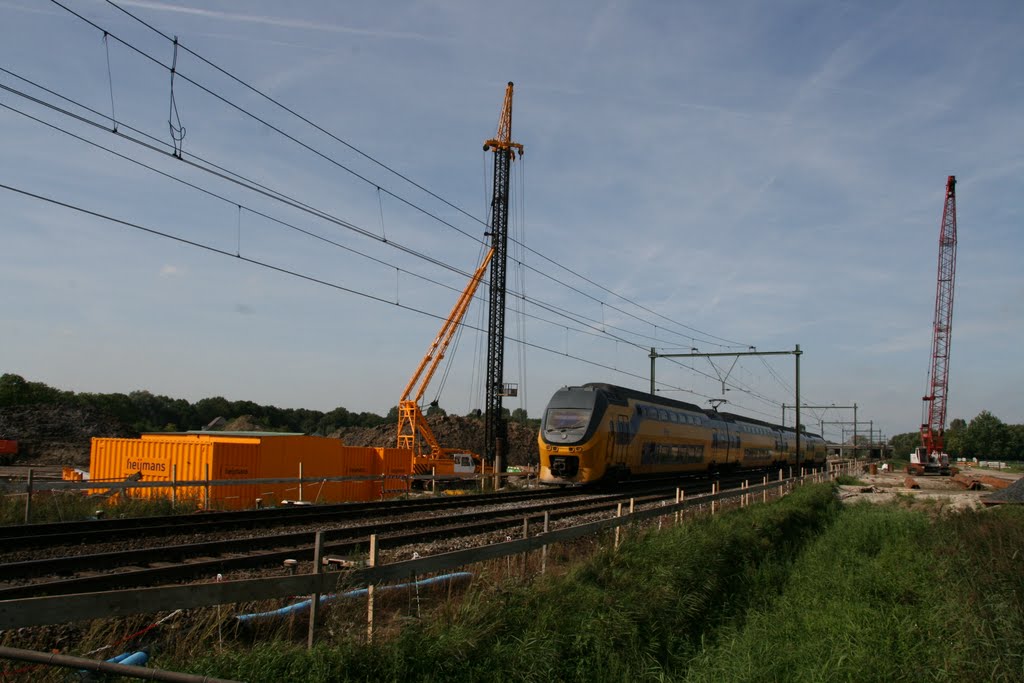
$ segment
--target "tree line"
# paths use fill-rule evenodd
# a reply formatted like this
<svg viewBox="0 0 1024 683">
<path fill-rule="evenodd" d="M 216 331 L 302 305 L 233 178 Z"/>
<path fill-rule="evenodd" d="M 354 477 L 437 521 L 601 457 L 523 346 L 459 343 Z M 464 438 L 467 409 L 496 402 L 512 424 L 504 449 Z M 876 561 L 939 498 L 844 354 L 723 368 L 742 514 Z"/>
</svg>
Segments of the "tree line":
<svg viewBox="0 0 1024 683">
<path fill-rule="evenodd" d="M 324 436 L 343 428 L 370 428 L 385 424 L 398 425 L 398 406 L 393 406 L 385 417 L 371 412 L 352 412 L 340 406 L 328 412 L 306 409 L 279 408 L 271 405 L 261 405 L 251 401 L 232 401 L 220 396 L 201 399 L 195 403 L 139 390 L 128 393 L 92 393 L 61 390 L 40 382 L 28 381 L 19 375 L 8 373 L 0 376 L 0 408 L 39 405 L 63 405 L 91 409 L 116 419 L 126 427 L 138 433 L 187 431 L 201 429 L 219 417 L 230 419 L 241 416 L 251 416 L 264 431 L 295 432 Z M 523 408 L 510 411 L 504 408 L 506 419 L 534 425 Z M 447 414 L 442 408 L 431 406 L 426 411 L 427 416 Z M 477 410 L 468 417 L 479 417 Z"/>
<path fill-rule="evenodd" d="M 1024 424 L 1007 424 L 985 409 L 969 422 L 961 418 L 953 419 L 945 432 L 945 450 L 951 457 L 984 460 L 1024 460 Z M 920 445 L 920 436 L 919 431 L 894 435 L 888 443 L 893 446 L 895 455 L 904 458 Z"/>
</svg>

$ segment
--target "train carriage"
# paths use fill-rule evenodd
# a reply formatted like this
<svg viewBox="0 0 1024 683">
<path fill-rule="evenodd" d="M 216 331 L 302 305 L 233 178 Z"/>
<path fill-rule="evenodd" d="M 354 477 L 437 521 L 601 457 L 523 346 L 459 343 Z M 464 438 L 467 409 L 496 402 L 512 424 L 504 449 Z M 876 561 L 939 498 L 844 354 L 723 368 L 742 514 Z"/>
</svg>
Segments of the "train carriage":
<svg viewBox="0 0 1024 683">
<path fill-rule="evenodd" d="M 578 387 L 564 387 L 552 397 L 545 412 L 538 437 L 542 484 L 576 485 L 600 481 L 724 469 L 761 468 L 796 464 L 796 434 L 791 430 L 737 415 L 702 409 L 696 405 L 607 384 L 588 384 Z M 808 462 L 824 461 L 824 441 L 818 436 L 804 434 L 800 447 L 807 449 Z"/>
</svg>

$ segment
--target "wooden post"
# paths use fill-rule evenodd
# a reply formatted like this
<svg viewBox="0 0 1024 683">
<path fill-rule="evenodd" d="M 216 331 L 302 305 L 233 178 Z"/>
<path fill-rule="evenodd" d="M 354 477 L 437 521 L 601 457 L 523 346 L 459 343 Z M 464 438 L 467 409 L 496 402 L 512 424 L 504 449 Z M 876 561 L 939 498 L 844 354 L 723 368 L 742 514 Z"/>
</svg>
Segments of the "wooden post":
<svg viewBox="0 0 1024 683">
<path fill-rule="evenodd" d="M 205 463 L 204 468 L 205 466 L 205 510 L 210 511 L 210 468 L 209 463 Z"/>
<path fill-rule="evenodd" d="M 318 591 L 313 593 L 310 609 L 310 614 L 307 644 L 307 649 L 312 649 L 314 642 L 316 625 L 318 617 L 321 593 Z M 321 567 L 322 541 L 323 531 L 316 531 L 313 562 L 313 575 L 321 574 Z"/>
<path fill-rule="evenodd" d="M 497 492 L 500 488 L 501 483 L 500 479 L 500 475 L 502 468 L 502 459 L 501 455 L 496 455 L 495 459 L 494 476 L 494 491 Z"/>
<path fill-rule="evenodd" d="M 25 524 L 31 523 L 31 516 L 34 470 L 29 467 L 26 491 L 27 493 L 24 516 Z"/>
<path fill-rule="evenodd" d="M 629 513 L 631 516 L 634 512 L 635 503 L 635 499 L 634 498 L 630 498 L 629 505 Z"/>
<path fill-rule="evenodd" d="M 615 530 L 615 534 L 614 547 L 616 551 L 619 546 L 620 542 L 620 536 L 621 526 L 616 526 Z M 617 505 L 617 510 L 616 517 L 621 519 L 622 513 L 622 504 L 620 501 Z"/>
<path fill-rule="evenodd" d="M 541 573 L 542 575 L 546 572 L 547 544 L 542 546 L 541 553 Z M 543 533 L 547 534 L 549 530 L 549 526 L 550 512 L 546 510 L 544 512 Z"/>
<path fill-rule="evenodd" d="M 529 517 L 524 516 L 523 521 L 523 540 L 530 538 L 530 526 Z M 528 563 L 529 551 L 523 551 L 523 573 L 525 578 L 528 568 Z"/>
<path fill-rule="evenodd" d="M 682 491 L 681 487 L 676 487 L 675 502 L 678 505 L 682 500 Z M 674 514 L 674 524 L 678 525 L 680 518 L 680 511 L 676 510 Z"/>
<path fill-rule="evenodd" d="M 762 502 L 765 503 L 767 502 L 767 488 L 768 478 L 766 474 L 763 479 L 763 491 Z"/>
<path fill-rule="evenodd" d="M 177 468 L 176 464 L 172 464 L 171 473 L 172 507 L 176 506 L 177 501 L 176 492 L 177 472 Z"/>
<path fill-rule="evenodd" d="M 431 471 L 431 477 L 432 475 L 431 484 L 431 493 L 436 495 L 436 467 L 432 466 Z"/>
<path fill-rule="evenodd" d="M 301 503 L 303 500 L 303 464 L 300 460 L 299 465 L 299 471 L 298 494 L 298 499 Z"/>
<path fill-rule="evenodd" d="M 367 591 L 367 644 L 371 643 L 373 636 L 374 612 L 374 586 L 370 584 Z M 378 557 L 377 540 L 377 534 L 370 535 L 370 546 L 367 566 L 372 567 L 376 566 Z"/>
<path fill-rule="evenodd" d="M 712 489 L 711 493 L 713 495 L 717 493 L 717 483 L 713 481 L 712 485 Z M 714 499 L 711 502 L 711 514 L 714 516 L 716 507 Z"/>
</svg>

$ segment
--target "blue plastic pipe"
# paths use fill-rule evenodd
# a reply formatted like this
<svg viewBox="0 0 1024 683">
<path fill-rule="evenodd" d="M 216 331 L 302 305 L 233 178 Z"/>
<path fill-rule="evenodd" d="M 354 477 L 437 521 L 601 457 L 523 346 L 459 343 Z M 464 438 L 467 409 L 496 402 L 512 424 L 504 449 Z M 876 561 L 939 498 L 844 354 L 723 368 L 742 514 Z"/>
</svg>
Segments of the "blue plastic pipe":
<svg viewBox="0 0 1024 683">
<path fill-rule="evenodd" d="M 238 621 L 244 623 L 259 620 L 280 617 L 309 610 L 313 599 L 308 599 L 272 611 L 241 615 L 236 617 Z M 456 572 L 424 579 L 414 582 L 376 587 L 375 592 L 381 592 L 401 589 L 415 586 L 420 587 L 429 586 L 448 581 L 467 579 L 473 575 L 469 572 Z M 338 598 L 353 598 L 367 596 L 367 588 L 360 588 L 340 594 L 320 595 L 320 604 Z"/>
</svg>

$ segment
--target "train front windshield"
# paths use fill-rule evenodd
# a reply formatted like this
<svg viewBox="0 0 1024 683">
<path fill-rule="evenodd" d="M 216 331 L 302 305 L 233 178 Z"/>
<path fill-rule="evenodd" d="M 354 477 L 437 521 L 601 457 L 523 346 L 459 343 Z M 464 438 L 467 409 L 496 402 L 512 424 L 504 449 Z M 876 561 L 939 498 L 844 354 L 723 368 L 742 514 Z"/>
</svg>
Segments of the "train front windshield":
<svg viewBox="0 0 1024 683">
<path fill-rule="evenodd" d="M 544 432 L 545 440 L 552 443 L 574 443 L 580 441 L 587 431 L 593 410 L 586 408 L 549 408 L 546 414 Z"/>
</svg>

